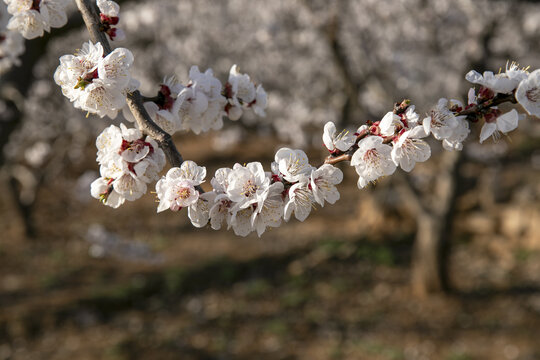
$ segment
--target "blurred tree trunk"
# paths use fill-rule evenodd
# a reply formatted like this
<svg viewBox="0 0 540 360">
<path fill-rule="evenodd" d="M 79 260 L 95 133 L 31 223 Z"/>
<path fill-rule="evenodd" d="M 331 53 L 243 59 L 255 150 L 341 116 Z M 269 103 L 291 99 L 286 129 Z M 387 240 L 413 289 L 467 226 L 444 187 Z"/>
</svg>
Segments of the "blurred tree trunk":
<svg viewBox="0 0 540 360">
<path fill-rule="evenodd" d="M 415 195 L 419 203 L 417 209 L 417 231 L 413 249 L 411 279 L 412 293 L 422 297 L 430 293 L 451 291 L 451 286 L 449 278 L 449 262 L 453 217 L 459 180 L 459 167 L 463 153 L 455 151 L 453 152 L 444 152 L 441 156 L 437 174 L 434 179 L 433 194 L 427 200 L 424 194 Z"/>
<path fill-rule="evenodd" d="M 14 167 L 13 160 L 6 159 L 4 153 L 4 146 L 8 143 L 11 136 L 15 131 L 19 129 L 22 123 L 24 108 L 24 103 L 29 90 L 34 80 L 33 69 L 45 50 L 51 35 L 47 34 L 45 36 L 37 39 L 25 41 L 25 50 L 20 59 L 22 65 L 14 67 L 0 78 L 0 100 L 5 104 L 5 109 L 0 115 L 0 169 L 3 169 L 8 178 L 8 182 L 18 212 L 24 228 L 26 237 L 32 239 L 35 235 L 35 228 L 32 216 L 34 201 L 26 202 L 22 200 L 22 188 L 23 184 L 18 182 L 17 178 L 13 172 Z"/>
<path fill-rule="evenodd" d="M 437 238 L 441 232 L 441 220 L 434 214 L 421 213 L 417 219 L 417 232 L 413 248 L 413 252 L 411 278 L 412 289 L 414 293 L 420 296 L 424 296 L 431 292 L 435 292 L 443 290 L 442 272 L 439 271 L 442 263 L 446 261 L 445 257 L 441 254 L 440 249 L 441 241 Z"/>
<path fill-rule="evenodd" d="M 8 184 L 13 194 L 13 198 L 25 230 L 25 235 L 29 238 L 35 237 L 36 233 L 32 215 L 34 207 L 35 193 L 33 197 L 23 196 L 24 185 L 14 172 L 20 159 L 6 159 L 4 152 L 4 146 L 9 142 L 10 136 L 20 128 L 24 115 L 24 102 L 34 81 L 34 69 L 36 65 L 46 51 L 49 42 L 52 38 L 64 35 L 70 31 L 79 28 L 84 24 L 78 12 L 69 16 L 67 25 L 59 29 L 55 29 L 52 34 L 46 33 L 43 37 L 25 41 L 25 51 L 20 57 L 21 65 L 14 67 L 0 77 L 0 101 L 4 102 L 5 108 L 0 114 L 0 168 L 6 176 Z M 40 173 L 37 178 L 41 180 L 44 169 L 38 169 Z M 40 180 L 35 185 L 34 191 L 39 190 Z M 25 201 L 25 197 L 32 201 Z"/>
</svg>

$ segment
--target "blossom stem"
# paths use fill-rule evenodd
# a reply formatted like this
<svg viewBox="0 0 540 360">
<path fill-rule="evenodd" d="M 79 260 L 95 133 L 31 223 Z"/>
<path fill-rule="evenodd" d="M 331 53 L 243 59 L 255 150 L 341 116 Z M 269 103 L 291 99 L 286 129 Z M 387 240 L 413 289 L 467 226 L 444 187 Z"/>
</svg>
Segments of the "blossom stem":
<svg viewBox="0 0 540 360">
<path fill-rule="evenodd" d="M 474 120 L 478 114 L 480 114 L 484 111 L 494 106 L 496 106 L 506 102 L 517 103 L 514 92 L 511 94 L 498 94 L 491 99 L 486 100 L 480 103 L 469 108 L 463 110 L 454 114 L 457 116 L 463 116 L 463 115 L 467 116 L 467 120 Z"/>
<path fill-rule="evenodd" d="M 352 155 L 346 153 L 338 156 L 334 156 L 330 155 L 325 159 L 324 164 L 329 164 L 333 165 L 343 161 L 350 161 L 352 157 Z"/>
</svg>

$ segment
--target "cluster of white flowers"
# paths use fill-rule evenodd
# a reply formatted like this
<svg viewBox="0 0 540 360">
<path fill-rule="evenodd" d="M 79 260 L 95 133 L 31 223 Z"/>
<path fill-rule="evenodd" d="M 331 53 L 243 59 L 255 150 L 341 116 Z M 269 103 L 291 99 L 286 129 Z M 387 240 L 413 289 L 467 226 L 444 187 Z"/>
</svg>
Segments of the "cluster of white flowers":
<svg viewBox="0 0 540 360">
<path fill-rule="evenodd" d="M 420 122 L 414 105 L 407 106 L 406 110 L 398 114 L 390 111 L 379 121 L 372 123 L 369 127 L 365 125 L 360 127 L 353 133 L 349 131 L 343 131 L 336 137 L 336 127 L 331 121 L 324 126 L 323 141 L 326 147 L 333 156 L 342 153 L 352 154 L 350 165 L 354 166 L 359 177 L 357 185 L 362 188 L 381 177 L 393 174 L 398 166 L 408 172 L 412 170 L 417 162 L 424 162 L 432 155 L 429 145 L 423 140 L 428 134 Z"/>
<path fill-rule="evenodd" d="M 125 39 L 125 34 L 122 29 L 117 27 L 119 20 L 119 15 L 120 7 L 116 2 L 108 0 L 97 0 L 97 4 L 100 11 L 100 19 L 101 23 L 100 30 L 106 33 L 111 41 L 120 41 Z"/>
<path fill-rule="evenodd" d="M 7 28 L 11 30 L 15 30 L 22 34 L 27 39 L 32 39 L 43 36 L 44 32 L 50 32 L 50 28 L 58 28 L 64 26 L 67 22 L 67 17 L 65 9 L 70 0 L 3 0 L 8 5 L 7 10 L 12 16 L 8 23 Z"/>
<path fill-rule="evenodd" d="M 224 86 L 213 74 L 211 68 L 202 73 L 196 65 L 191 68 L 189 74 L 189 83 L 185 86 L 178 83 L 174 76 L 164 79 L 156 97 L 144 103 L 146 109 L 153 121 L 169 134 L 179 131 L 192 131 L 197 134 L 211 130 L 220 130 L 223 126 L 222 116 L 226 115 L 232 120 L 239 120 L 244 108 L 251 108 L 258 116 L 265 116 L 265 110 L 267 106 L 267 98 L 266 93 L 261 85 L 255 86 L 248 75 L 238 73 L 237 66 L 233 65 L 230 71 L 229 80 Z M 135 120 L 128 110 L 124 109 L 124 117 L 131 122 Z"/>
<path fill-rule="evenodd" d="M 304 221 L 310 213 L 316 202 L 324 207 L 325 201 L 333 204 L 341 197 L 335 186 L 343 180 L 342 171 L 332 165 L 326 164 L 317 169 L 309 164 L 307 156 L 302 150 L 283 148 L 276 153 L 271 172 L 265 172 L 260 162 L 253 162 L 245 165 L 235 164 L 233 168 L 222 168 L 217 170 L 211 182 L 213 191 L 200 194 L 196 187 L 202 183 L 206 174 L 206 169 L 186 160 L 180 168 L 173 168 L 156 184 L 156 191 L 160 201 L 158 212 L 168 209 L 176 211 L 184 207 L 188 207 L 188 215 L 194 226 L 203 227 L 209 222 L 213 229 L 218 230 L 226 223 L 237 235 L 245 236 L 255 230 L 260 237 L 268 227 L 278 227 L 283 220 L 288 221 L 293 213 L 298 220 Z"/>
<path fill-rule="evenodd" d="M 191 130 L 197 134 L 208 131 L 211 129 L 217 130 L 222 128 L 223 124 L 222 118 L 224 114 L 223 110 L 226 103 L 225 97 L 221 94 L 222 88 L 222 84 L 218 79 L 214 77 L 212 69 L 208 69 L 202 74 L 197 66 L 193 66 L 190 70 L 189 75 L 190 80 L 187 86 L 180 91 L 176 100 L 173 106 L 173 111 L 179 114 L 181 125 L 181 130 Z"/>
<path fill-rule="evenodd" d="M 147 190 L 147 184 L 157 180 L 160 172 L 165 164 L 165 155 L 154 140 L 149 137 L 144 137 L 139 129 L 128 129 L 122 123 L 119 127 L 112 125 L 105 129 L 97 138 L 96 145 L 98 149 L 97 160 L 100 165 L 100 171 L 101 177 L 95 180 L 91 185 L 91 195 L 106 205 L 116 208 L 123 204 L 125 200 L 133 201 L 141 197 Z"/>
<path fill-rule="evenodd" d="M 54 75 L 55 82 L 61 86 L 63 94 L 74 103 L 75 107 L 103 117 L 107 115 L 111 118 L 115 118 L 119 110 L 123 108 L 126 103 L 125 95 L 138 88 L 139 82 L 131 78 L 129 71 L 134 59 L 132 53 L 124 48 L 117 48 L 108 55 L 103 58 L 103 46 L 99 43 L 93 45 L 90 41 L 83 44 L 82 48 L 76 55 L 65 55 L 60 58 L 60 63 Z"/>
<path fill-rule="evenodd" d="M 512 63 L 506 67 L 506 71 L 498 74 L 493 74 L 493 72 L 487 71 L 482 74 L 472 70 L 466 74 L 466 79 L 472 83 L 482 85 L 476 94 L 474 89 L 469 90 L 469 104 L 475 104 L 495 99 L 500 94 L 515 94 L 516 99 L 530 115 L 540 116 L 540 95 L 538 76 L 538 70 L 530 74 L 526 69 L 520 69 L 516 63 Z M 482 115 L 484 122 L 480 135 L 480 144 L 491 136 L 496 139 L 500 137 L 500 133 L 505 134 L 517 128 L 520 118 L 520 114 L 514 109 L 503 114 L 495 105 Z"/>
<path fill-rule="evenodd" d="M 360 189 L 382 177 L 393 174 L 398 167 L 408 172 L 431 156 L 431 149 L 424 138 L 432 134 L 448 150 L 461 150 L 470 131 L 469 121 L 484 120 L 479 142 L 500 131 L 505 133 L 516 128 L 520 116 L 515 109 L 503 114 L 495 105 L 504 102 L 517 100 L 529 114 L 540 115 L 540 69 L 530 74 L 513 64 L 502 74 L 468 72 L 466 79 L 481 86 L 480 90 L 470 89 L 466 106 L 457 100 L 442 98 L 423 121 L 407 99 L 398 104 L 379 121 L 363 125 L 354 131 L 337 132 L 335 123 L 325 123 L 322 140 L 330 155 L 321 167 L 312 167 L 304 151 L 285 148 L 278 150 L 269 172 L 265 172 L 261 163 L 236 164 L 231 168 L 219 168 L 211 180 L 212 190 L 205 193 L 201 186 L 207 174 L 206 168 L 187 160 L 179 167 L 173 167 L 156 183 L 156 193 L 159 200 L 158 211 L 187 209 L 192 224 L 197 227 L 209 226 L 217 231 L 225 225 L 240 237 L 255 232 L 260 236 L 269 228 L 279 226 L 293 216 L 303 222 L 316 204 L 334 203 L 341 197 L 336 187 L 343 179 L 343 172 L 332 164 L 348 159 L 359 176 L 357 184 Z M 257 115 L 264 116 L 267 103 L 266 93 L 261 85 L 256 85 L 247 74 L 240 73 L 234 64 L 224 87 L 209 68 L 203 74 L 196 65 L 190 68 L 188 85 L 180 85 L 174 77 L 164 78 L 156 97 L 145 99 L 144 106 L 151 118 L 170 135 L 182 129 L 198 133 L 223 127 L 223 115 L 235 121 L 250 107 Z M 102 116 L 115 117 L 121 107 L 127 120 L 135 121 L 125 106 L 125 94 L 139 85 L 128 74 L 134 58 L 128 50 L 119 48 L 104 58 L 102 45 L 88 42 L 77 55 L 64 55 L 55 74 L 55 80 L 75 106 Z M 101 177 L 93 182 L 91 188 L 92 196 L 115 209 L 126 200 L 135 201 L 146 192 L 147 184 L 158 179 L 165 162 L 164 153 L 151 138 L 143 136 L 138 129 L 127 129 L 122 123 L 119 128 L 111 124 L 97 139 L 98 155 Z M 114 18 L 119 12 L 114 2 L 98 1 L 104 18 Z M 102 6 L 113 8 L 105 11 Z"/>
<path fill-rule="evenodd" d="M 265 110 L 267 106 L 267 95 L 262 85 L 255 86 L 248 75 L 239 72 L 237 65 L 233 65 L 230 70 L 228 82 L 225 85 L 225 89 L 224 93 L 228 102 L 225 108 L 228 117 L 232 120 L 238 120 L 242 115 L 244 108 L 252 108 L 255 113 L 261 117 L 265 117 Z"/>
<path fill-rule="evenodd" d="M 24 43 L 24 39 L 20 33 L 7 29 L 8 20 L 7 11 L 7 5 L 0 1 L 0 75 L 6 72 L 14 65 L 20 65 L 19 56 L 25 51 Z"/>
<path fill-rule="evenodd" d="M 460 101 L 452 99 L 441 98 L 435 107 L 431 110 L 430 115 L 423 120 L 423 125 L 426 135 L 432 134 L 438 140 L 442 140 L 443 147 L 447 150 L 462 150 L 463 146 L 462 143 L 467 137 L 470 132 L 468 121 L 466 120 L 466 116 L 456 116 L 456 112 L 463 109 L 463 105 Z"/>
<path fill-rule="evenodd" d="M 367 126 L 362 126 L 354 133 L 343 131 L 337 135 L 336 127 L 331 121 L 324 126 L 323 143 L 333 157 L 348 154 L 350 158 L 350 165 L 354 166 L 359 176 L 358 187 L 362 188 L 381 177 L 393 174 L 398 166 L 408 172 L 412 170 L 417 162 L 425 162 L 431 155 L 431 150 L 428 144 L 422 139 L 432 134 L 435 139 L 442 140 L 443 147 L 447 150 L 462 150 L 464 141 L 470 133 L 469 121 L 484 120 L 480 135 L 480 144 L 491 136 L 498 137 L 499 132 L 506 133 L 517 128 L 519 119 L 524 116 L 513 109 L 503 114 L 493 102 L 498 100 L 519 102 L 530 115 L 540 116 L 540 69 L 530 73 L 513 63 L 503 73 L 495 74 L 486 71 L 482 75 L 472 70 L 466 76 L 467 80 L 481 86 L 477 93 L 474 88 L 469 90 L 467 106 L 457 100 L 441 98 L 428 116 L 421 121 L 413 106 L 407 100 L 392 112 L 388 112 L 382 119 Z"/>
</svg>

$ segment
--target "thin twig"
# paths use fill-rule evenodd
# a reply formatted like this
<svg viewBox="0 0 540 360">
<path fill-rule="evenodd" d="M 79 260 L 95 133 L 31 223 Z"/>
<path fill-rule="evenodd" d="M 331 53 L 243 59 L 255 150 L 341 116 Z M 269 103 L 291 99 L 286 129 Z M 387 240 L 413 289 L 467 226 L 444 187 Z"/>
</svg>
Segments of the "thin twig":
<svg viewBox="0 0 540 360">
<path fill-rule="evenodd" d="M 351 155 L 347 154 L 342 154 L 342 155 L 335 157 L 331 155 L 330 155 L 325 159 L 324 164 L 329 164 L 333 165 L 343 161 L 351 161 L 352 157 Z"/>
</svg>

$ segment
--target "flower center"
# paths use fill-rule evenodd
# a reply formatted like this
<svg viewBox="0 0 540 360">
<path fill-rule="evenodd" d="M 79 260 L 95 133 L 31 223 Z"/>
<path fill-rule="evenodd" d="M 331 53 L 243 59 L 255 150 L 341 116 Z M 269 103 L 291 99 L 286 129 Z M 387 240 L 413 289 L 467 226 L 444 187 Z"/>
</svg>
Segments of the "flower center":
<svg viewBox="0 0 540 360">
<path fill-rule="evenodd" d="M 432 110 L 431 113 L 431 123 L 432 127 L 439 128 L 445 126 L 448 120 L 452 115 L 451 113 L 444 111 L 436 110 Z"/>
<path fill-rule="evenodd" d="M 176 195 L 177 195 L 176 199 L 182 199 L 184 200 L 189 198 L 191 194 L 191 192 L 190 188 L 186 187 L 182 187 L 177 190 Z"/>
<path fill-rule="evenodd" d="M 375 148 L 374 148 L 366 151 L 363 158 L 366 163 L 369 163 L 375 165 L 379 163 L 379 154 Z"/>
<path fill-rule="evenodd" d="M 489 112 L 484 115 L 484 118 L 487 123 L 491 123 L 495 122 L 498 117 L 500 116 L 501 112 L 500 110 L 496 109 L 491 109 Z"/>
<path fill-rule="evenodd" d="M 526 91 L 526 98 L 532 102 L 538 102 L 540 99 L 540 89 L 536 88 L 534 88 Z"/>
<path fill-rule="evenodd" d="M 118 154 L 122 154 L 125 150 L 130 150 L 134 151 L 138 153 L 141 152 L 147 145 L 149 148 L 149 152 L 151 155 L 153 151 L 153 147 L 150 143 L 146 142 L 142 139 L 138 139 L 134 141 L 131 142 L 124 139 L 123 138 L 122 143 Z"/>
<path fill-rule="evenodd" d="M 84 90 L 86 86 L 88 86 L 91 82 L 92 84 L 93 79 L 98 78 L 98 70 L 96 69 L 90 73 L 86 74 L 86 76 L 84 77 L 79 77 L 77 83 L 74 88 L 75 89 L 79 89 Z"/>
<path fill-rule="evenodd" d="M 255 194 L 258 188 L 258 187 L 250 178 L 244 185 L 242 194 L 246 196 L 247 197 L 249 197 Z"/>
<path fill-rule="evenodd" d="M 169 87 L 166 85 L 161 84 L 157 97 L 157 99 L 153 101 L 158 105 L 159 109 L 164 110 L 171 110 L 174 104 L 174 99 L 171 95 L 171 91 Z"/>
</svg>

